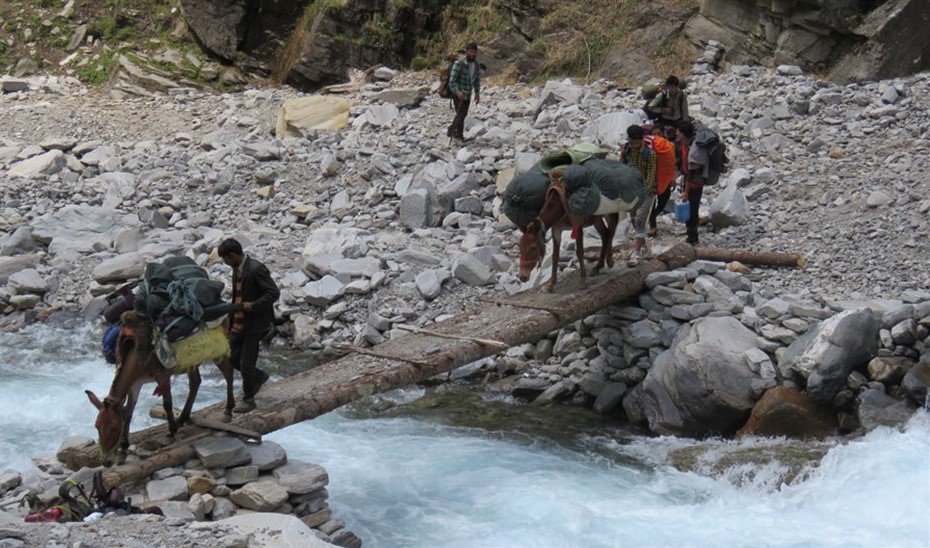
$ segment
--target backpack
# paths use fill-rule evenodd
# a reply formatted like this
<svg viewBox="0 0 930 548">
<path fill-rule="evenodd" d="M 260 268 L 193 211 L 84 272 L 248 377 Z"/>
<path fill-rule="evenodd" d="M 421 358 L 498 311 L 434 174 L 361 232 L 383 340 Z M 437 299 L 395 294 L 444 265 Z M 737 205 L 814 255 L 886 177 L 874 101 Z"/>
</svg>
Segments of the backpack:
<svg viewBox="0 0 930 548">
<path fill-rule="evenodd" d="M 438 72 L 439 84 L 438 93 L 441 98 L 448 99 L 452 97 L 452 93 L 449 85 L 449 81 L 453 65 L 458 60 L 459 56 L 456 54 L 449 54 L 446 59 L 445 63 Z"/>
<path fill-rule="evenodd" d="M 705 150 L 708 159 L 707 174 L 702 183 L 706 186 L 713 186 L 719 181 L 721 174 L 727 171 L 729 160 L 726 153 L 726 145 L 719 135 L 711 129 L 705 126 L 702 126 L 697 130 L 694 142 L 694 146 Z"/>
</svg>

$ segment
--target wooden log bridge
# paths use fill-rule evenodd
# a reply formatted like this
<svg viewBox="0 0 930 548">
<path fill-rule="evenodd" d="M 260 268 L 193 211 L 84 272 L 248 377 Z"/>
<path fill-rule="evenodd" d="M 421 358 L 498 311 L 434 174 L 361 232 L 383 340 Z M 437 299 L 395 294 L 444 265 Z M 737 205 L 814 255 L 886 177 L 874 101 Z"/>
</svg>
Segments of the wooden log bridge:
<svg viewBox="0 0 930 548">
<path fill-rule="evenodd" d="M 699 255 L 691 245 L 679 244 L 663 253 L 632 268 L 619 264 L 598 276 L 589 276 L 587 289 L 581 287 L 577 271 L 560 278 L 553 293 L 544 293 L 535 288 L 512 296 L 478 299 L 470 309 L 454 317 L 370 348 L 358 349 L 341 358 L 265 386 L 256 398 L 257 410 L 233 418 L 232 425 L 263 435 L 329 412 L 358 399 L 419 382 L 498 352 L 503 348 L 538 341 L 549 333 L 590 315 L 607 306 L 636 296 L 645 289 L 645 278 L 650 273 L 675 269 L 693 262 Z M 131 443 L 142 449 L 142 460 L 113 467 L 103 477 L 108 486 L 114 486 L 136 481 L 166 467 L 178 466 L 195 457 L 193 442 L 219 433 L 188 425 L 180 431 L 178 440 L 165 446 L 168 427 L 161 425 L 131 434 Z M 95 446 L 64 451 L 59 457 L 72 469 L 101 464 Z M 221 420 L 223 404 L 215 404 L 194 413 L 197 418 Z"/>
</svg>

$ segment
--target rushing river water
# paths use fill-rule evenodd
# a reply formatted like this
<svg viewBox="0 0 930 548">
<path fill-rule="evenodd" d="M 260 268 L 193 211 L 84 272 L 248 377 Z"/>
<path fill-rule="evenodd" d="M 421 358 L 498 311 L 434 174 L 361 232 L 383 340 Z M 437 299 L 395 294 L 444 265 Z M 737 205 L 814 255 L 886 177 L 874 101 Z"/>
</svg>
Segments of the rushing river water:
<svg viewBox="0 0 930 548">
<path fill-rule="evenodd" d="M 702 441 L 622 435 L 607 426 L 599 431 L 560 429 L 560 439 L 524 432 L 512 436 L 495 429 L 464 427 L 417 414 L 390 418 L 374 417 L 363 409 L 332 413 L 268 436 L 286 449 L 290 458 L 322 464 L 330 474 L 330 503 L 335 514 L 370 547 L 796 546 L 930 547 L 930 422 L 926 413 L 918 414 L 903 430 L 879 429 L 861 438 L 831 444 L 819 464 L 802 471 L 803 479 L 784 485 L 785 467 L 779 464 L 718 466 L 727 454 L 771 446 L 772 440 Z M 82 391 L 87 388 L 105 394 L 114 373 L 98 354 L 96 329 L 86 323 L 54 327 L 36 326 L 15 334 L 0 334 L 0 461 L 8 468 L 30 471 L 32 455 L 51 455 L 69 435 L 93 436 L 94 410 Z M 711 464 L 701 474 L 671 467 L 672 454 L 696 450 Z M 223 399 L 221 378 L 208 369 L 198 406 Z M 147 395 L 134 422 L 133 430 L 155 423 L 143 411 L 157 402 Z M 393 393 L 390 398 L 403 402 L 421 394 L 418 389 Z M 277 360 L 265 364 L 280 374 L 294 365 L 279 365 Z M 186 383 L 178 381 L 174 388 L 182 398 Z"/>
</svg>

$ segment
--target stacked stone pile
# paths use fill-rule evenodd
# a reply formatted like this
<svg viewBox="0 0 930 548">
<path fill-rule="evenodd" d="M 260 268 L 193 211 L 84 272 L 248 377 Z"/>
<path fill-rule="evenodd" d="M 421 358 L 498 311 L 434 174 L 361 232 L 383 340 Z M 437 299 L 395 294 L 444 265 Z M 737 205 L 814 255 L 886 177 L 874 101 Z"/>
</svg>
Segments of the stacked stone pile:
<svg viewBox="0 0 930 548">
<path fill-rule="evenodd" d="M 500 377 L 491 387 L 537 402 L 568 401 L 606 413 L 617 412 L 657 433 L 694 435 L 731 434 L 744 425 L 753 411 L 750 432 L 774 435 L 820 436 L 906 422 L 918 406 L 926 406 L 930 372 L 930 291 L 907 290 L 897 300 L 831 300 L 761 289 L 745 266 L 698 260 L 684 268 L 650 274 L 646 279 L 647 291 L 628 304 L 610 307 L 555 333 L 536 344 L 512 349 L 504 357 L 486 362 L 476 371 L 484 376 L 490 369 Z M 792 421 L 777 417 L 790 402 Z"/>
<path fill-rule="evenodd" d="M 181 468 L 169 468 L 157 471 L 141 485 L 129 487 L 125 495 L 137 507 L 157 506 L 165 515 L 125 516 L 110 514 L 90 517 L 94 529 L 104 522 L 117 522 L 112 526 L 118 529 L 125 520 L 141 520 L 152 525 L 143 528 L 142 535 L 153 535 L 158 531 L 178 531 L 185 546 L 264 546 L 257 531 L 284 527 L 302 542 L 281 545 L 288 546 L 332 545 L 358 548 L 363 542 L 339 520 L 334 518 L 327 502 L 328 473 L 319 465 L 288 459 L 285 450 L 274 442 L 266 441 L 259 445 L 245 444 L 236 438 L 220 437 L 201 441 L 195 444 L 197 458 Z M 18 537 L 9 531 L 16 523 L 20 536 L 35 535 L 40 525 L 21 525 L 29 507 L 20 503 L 36 494 L 39 506 L 51 504 L 59 494 L 59 486 L 68 479 L 78 480 L 91 494 L 94 469 L 83 468 L 75 474 L 55 459 L 36 459 L 37 469 L 26 475 L 13 471 L 0 473 L 0 521 L 8 537 Z M 68 546 L 87 539 L 89 527 L 81 522 L 71 522 L 57 528 L 56 541 Z M 85 438 L 72 438 L 64 442 L 61 451 L 95 442 Z M 208 527 L 204 522 L 215 522 L 217 527 Z M 125 542 L 126 536 L 121 529 L 118 534 Z"/>
</svg>

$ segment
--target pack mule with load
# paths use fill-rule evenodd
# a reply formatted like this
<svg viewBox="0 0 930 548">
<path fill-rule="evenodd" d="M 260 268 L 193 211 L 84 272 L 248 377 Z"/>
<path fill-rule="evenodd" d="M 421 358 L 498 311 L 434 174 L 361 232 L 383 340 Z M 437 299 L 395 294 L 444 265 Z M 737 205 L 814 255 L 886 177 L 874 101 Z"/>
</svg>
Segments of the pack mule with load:
<svg viewBox="0 0 930 548">
<path fill-rule="evenodd" d="M 215 363 L 223 374 L 227 389 L 226 416 L 230 417 L 235 403 L 233 392 L 233 368 L 229 361 L 230 349 L 223 324 L 230 307 L 219 300 L 223 283 L 211 281 L 204 270 L 185 257 L 172 257 L 159 264 L 150 263 L 146 269 L 146 278 L 138 289 L 135 304 L 136 310 L 123 313 L 116 346 L 117 371 L 108 394 L 102 401 L 90 390 L 85 391 L 89 400 L 98 410 L 95 425 L 98 431 L 98 445 L 102 457 L 107 465 L 124 459 L 129 446 L 129 428 L 142 386 L 149 382 L 156 382 L 155 395 L 161 395 L 170 434 L 175 434 L 180 426 L 188 422 L 201 381 L 199 365 L 208 361 Z M 188 375 L 189 390 L 186 402 L 179 416 L 175 418 L 170 383 L 171 377 L 183 373 Z"/>
</svg>

